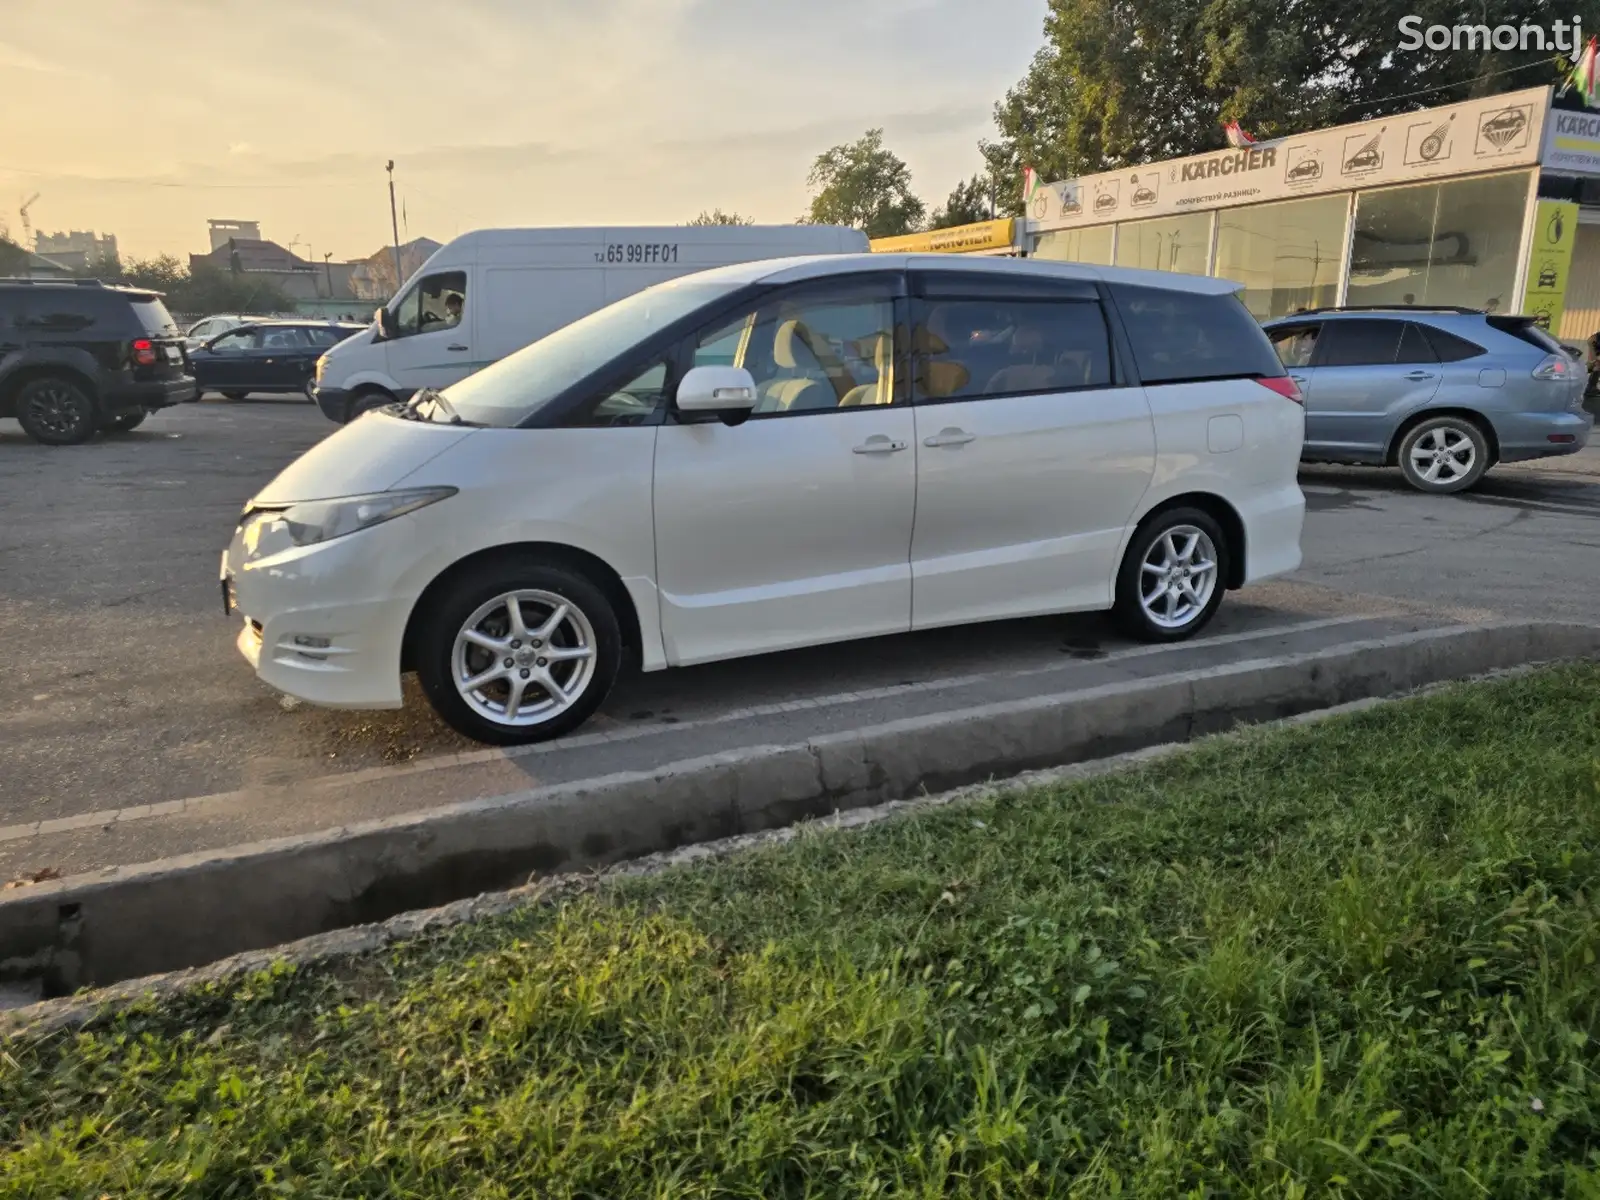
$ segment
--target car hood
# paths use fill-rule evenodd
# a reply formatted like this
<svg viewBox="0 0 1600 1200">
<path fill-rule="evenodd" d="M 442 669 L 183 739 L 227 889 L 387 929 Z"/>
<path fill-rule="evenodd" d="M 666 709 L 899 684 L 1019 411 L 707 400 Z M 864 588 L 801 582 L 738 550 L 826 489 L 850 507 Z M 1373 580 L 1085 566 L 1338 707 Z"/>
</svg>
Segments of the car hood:
<svg viewBox="0 0 1600 1200">
<path fill-rule="evenodd" d="M 299 457 L 253 498 L 252 504 L 283 504 L 381 492 L 395 487 L 428 462 L 478 431 L 472 428 L 402 419 L 373 411 L 344 426 Z"/>
</svg>

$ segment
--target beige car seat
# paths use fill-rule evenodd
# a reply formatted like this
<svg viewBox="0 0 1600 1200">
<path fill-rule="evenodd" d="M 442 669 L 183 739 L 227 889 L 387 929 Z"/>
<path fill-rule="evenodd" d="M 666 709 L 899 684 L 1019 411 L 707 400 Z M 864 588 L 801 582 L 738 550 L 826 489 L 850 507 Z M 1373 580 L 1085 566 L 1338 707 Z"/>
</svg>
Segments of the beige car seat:
<svg viewBox="0 0 1600 1200">
<path fill-rule="evenodd" d="M 764 384 L 758 412 L 795 411 L 836 407 L 838 400 L 831 386 L 821 376 L 821 366 L 809 343 L 810 334 L 798 317 L 781 322 L 775 333 L 773 352 L 775 365 L 783 375 Z"/>
</svg>

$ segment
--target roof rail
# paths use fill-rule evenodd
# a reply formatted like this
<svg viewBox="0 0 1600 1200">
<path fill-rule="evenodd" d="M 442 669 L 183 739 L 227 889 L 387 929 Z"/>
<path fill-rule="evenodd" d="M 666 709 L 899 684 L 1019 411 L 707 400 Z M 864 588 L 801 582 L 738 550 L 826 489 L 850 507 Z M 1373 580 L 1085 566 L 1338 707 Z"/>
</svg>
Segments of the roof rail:
<svg viewBox="0 0 1600 1200">
<path fill-rule="evenodd" d="M 1359 305 L 1327 306 L 1297 311 L 1274 320 L 1279 320 L 1303 316 L 1345 312 L 1441 312 L 1465 315 L 1483 315 L 1486 310 L 1461 306 L 1443 305 L 1422 305 L 1388 304 L 1386 305 Z"/>
<path fill-rule="evenodd" d="M 108 285 L 100 279 L 90 278 L 42 278 L 20 277 L 0 277 L 0 284 L 45 285 L 63 285 L 83 287 L 97 287 L 102 288 Z"/>
</svg>

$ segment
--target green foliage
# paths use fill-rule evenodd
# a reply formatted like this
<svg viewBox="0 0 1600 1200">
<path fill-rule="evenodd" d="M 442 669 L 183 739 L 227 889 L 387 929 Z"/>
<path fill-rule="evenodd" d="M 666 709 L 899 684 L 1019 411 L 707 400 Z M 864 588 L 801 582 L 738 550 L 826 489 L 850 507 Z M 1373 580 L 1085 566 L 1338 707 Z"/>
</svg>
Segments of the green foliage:
<svg viewBox="0 0 1600 1200">
<path fill-rule="evenodd" d="M 883 129 L 872 129 L 856 142 L 833 147 L 816 158 L 807 180 L 815 194 L 803 222 L 842 225 L 862 230 L 871 238 L 895 236 L 919 230 L 925 214 L 925 204 L 912 193 L 910 172 L 904 161 L 883 146 Z"/>
<path fill-rule="evenodd" d="M 1415 14 L 1427 24 L 1485 23 L 1491 26 L 1582 15 L 1586 26 L 1600 22 L 1600 0 L 1590 0 L 1536 17 L 1510 0 L 1489 0 L 1466 9 L 1451 0 L 1388 0 L 1357 6 L 1279 3 L 1275 0 L 1050 0 L 1043 45 L 1023 80 L 995 107 L 999 139 L 982 147 L 997 176 L 1018 181 L 1007 201 L 1019 212 L 1021 168 L 1032 163 L 1047 181 L 1210 150 L 1225 145 L 1221 122 L 1236 118 L 1256 136 L 1270 137 L 1557 81 L 1550 51 L 1398 50 L 1400 17 Z"/>
<path fill-rule="evenodd" d="M 747 226 L 755 224 L 754 218 L 747 218 L 735 212 L 725 212 L 718 208 L 709 211 L 704 210 L 695 218 L 685 224 L 692 227 L 713 226 Z"/>
<path fill-rule="evenodd" d="M 985 221 L 991 219 L 991 195 L 997 195 L 997 190 L 989 177 L 976 173 L 971 179 L 957 185 L 941 208 L 935 209 L 929 223 L 929 228 L 936 230 Z"/>
<path fill-rule="evenodd" d="M 810 834 L 714 865 L 608 882 L 577 903 L 529 909 L 328 968 L 272 971 L 103 1021 L 86 1031 L 0 1045 L 0 1193 L 8 1197 L 114 1196 L 707 1197 L 1545 1197 L 1600 1195 L 1600 669 L 1590 664 L 1464 688 L 1307 727 L 1230 736 L 1132 772 L 883 823 L 851 835 Z"/>
<path fill-rule="evenodd" d="M 274 282 L 246 273 L 239 276 L 205 263 L 192 271 L 172 255 L 162 255 L 152 259 L 130 259 L 126 263 L 115 257 L 95 261 L 77 275 L 100 279 L 112 284 L 144 288 L 163 293 L 167 307 L 173 312 L 191 314 L 229 312 L 265 314 L 292 311 L 294 300 Z"/>
</svg>

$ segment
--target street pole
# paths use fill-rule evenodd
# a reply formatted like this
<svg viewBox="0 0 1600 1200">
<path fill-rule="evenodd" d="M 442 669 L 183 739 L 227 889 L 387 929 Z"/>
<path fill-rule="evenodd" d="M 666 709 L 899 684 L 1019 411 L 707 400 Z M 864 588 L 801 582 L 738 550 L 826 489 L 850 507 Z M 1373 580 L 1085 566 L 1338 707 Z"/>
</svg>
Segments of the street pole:
<svg viewBox="0 0 1600 1200">
<path fill-rule="evenodd" d="M 326 281 L 328 289 L 328 296 L 330 300 L 333 298 L 333 287 L 331 277 L 331 262 L 332 252 L 326 252 L 324 256 Z"/>
<path fill-rule="evenodd" d="M 387 166 L 393 240 L 393 253 L 396 276 L 395 295 L 399 292 L 404 280 L 401 263 L 398 222 L 393 174 L 394 168 L 394 161 L 389 159 Z"/>
</svg>

